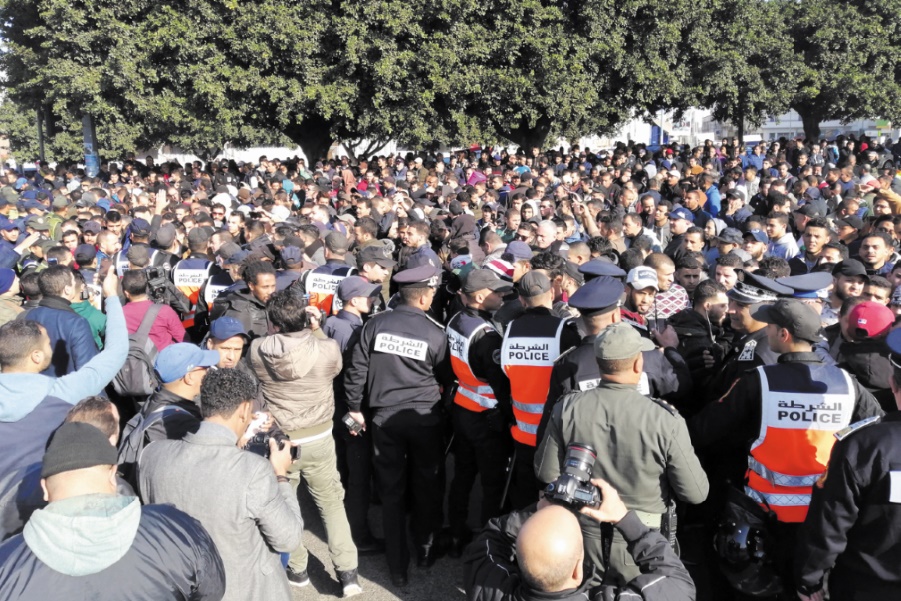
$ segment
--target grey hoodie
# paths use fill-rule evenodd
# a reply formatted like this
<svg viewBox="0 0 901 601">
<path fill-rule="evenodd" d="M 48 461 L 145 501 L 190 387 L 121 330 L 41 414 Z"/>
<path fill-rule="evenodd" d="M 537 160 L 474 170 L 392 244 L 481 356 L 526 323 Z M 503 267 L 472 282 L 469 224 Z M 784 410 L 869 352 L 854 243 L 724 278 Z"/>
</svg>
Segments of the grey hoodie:
<svg viewBox="0 0 901 601">
<path fill-rule="evenodd" d="M 131 547 L 138 529 L 141 515 L 140 501 L 135 497 L 124 497 L 102 494 L 90 494 L 51 503 L 44 509 L 35 512 L 23 530 L 24 539 L 34 554 L 52 569 L 71 576 L 83 576 L 100 572 L 121 559 Z"/>
</svg>

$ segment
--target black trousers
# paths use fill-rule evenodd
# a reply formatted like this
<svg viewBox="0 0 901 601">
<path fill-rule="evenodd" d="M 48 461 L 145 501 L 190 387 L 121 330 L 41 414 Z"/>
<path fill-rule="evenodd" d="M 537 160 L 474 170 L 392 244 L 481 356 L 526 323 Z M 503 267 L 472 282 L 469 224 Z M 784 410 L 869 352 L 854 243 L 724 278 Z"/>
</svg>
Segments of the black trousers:
<svg viewBox="0 0 901 601">
<path fill-rule="evenodd" d="M 336 419 L 334 428 L 338 469 L 345 492 L 344 505 L 354 541 L 363 541 L 371 536 L 368 521 L 368 513 L 371 495 L 372 462 L 372 431 L 361 432 L 359 436 L 352 436 L 342 421 Z"/>
<path fill-rule="evenodd" d="M 490 429 L 483 413 L 479 414 L 454 404 L 452 412 L 454 435 L 453 451 L 454 455 L 454 477 L 451 483 L 449 498 L 450 527 L 454 536 L 461 537 L 468 535 L 467 520 L 470 494 L 478 474 L 482 489 L 480 525 L 484 526 L 488 520 L 503 513 L 500 505 L 506 480 L 506 467 L 512 448 L 512 440 L 507 432 L 497 432 Z"/>
<path fill-rule="evenodd" d="M 444 486 L 442 465 L 444 461 L 444 438 L 440 417 L 436 415 L 422 415 L 412 410 L 404 410 L 389 417 L 379 425 L 373 422 L 373 462 L 376 482 L 382 502 L 386 552 L 389 568 L 393 574 L 407 571 L 410 557 L 407 541 L 407 519 L 406 502 L 408 481 L 411 489 L 411 526 L 414 543 L 420 548 L 429 547 L 441 526 Z"/>
<path fill-rule="evenodd" d="M 515 459 L 512 466 L 513 472 L 509 495 L 511 500 L 513 509 L 518 512 L 538 501 L 540 486 L 535 474 L 534 459 L 537 448 L 514 441 L 515 453 Z"/>
</svg>

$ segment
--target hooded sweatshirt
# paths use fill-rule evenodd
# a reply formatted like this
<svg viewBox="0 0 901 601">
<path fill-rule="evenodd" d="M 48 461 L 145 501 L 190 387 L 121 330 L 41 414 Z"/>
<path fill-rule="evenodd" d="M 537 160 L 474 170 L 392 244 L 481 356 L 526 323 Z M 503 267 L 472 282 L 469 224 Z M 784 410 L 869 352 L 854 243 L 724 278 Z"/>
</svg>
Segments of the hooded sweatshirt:
<svg viewBox="0 0 901 601">
<path fill-rule="evenodd" d="M 295 442 L 331 431 L 334 411 L 333 381 L 342 369 L 342 358 L 339 346 L 335 341 L 325 338 L 317 338 L 309 329 L 298 332 L 272 335 L 253 341 L 248 355 L 251 367 L 259 379 L 262 392 L 277 423 Z"/>
<path fill-rule="evenodd" d="M 119 298 L 112 297 L 107 300 L 107 326 L 106 348 L 79 370 L 59 378 L 39 374 L 23 373 L 0 374 L 0 513 L 3 517 L 1 536 L 17 531 L 32 508 L 16 505 L 16 488 L 29 470 L 39 466 L 49 437 L 64 420 L 70 409 L 83 398 L 101 393 L 123 365 L 128 353 L 128 333 Z"/>
<path fill-rule="evenodd" d="M 34 513 L 23 532 L 0 545 L 0 598 L 7 601 L 33 599 L 90 599 L 96 601 L 133 599 L 176 600 L 220 600 L 225 591 L 225 575 L 222 561 L 211 538 L 199 522 L 171 506 L 150 505 L 142 507 L 137 498 L 105 494 L 89 494 L 52 502 L 44 509 Z"/>
</svg>

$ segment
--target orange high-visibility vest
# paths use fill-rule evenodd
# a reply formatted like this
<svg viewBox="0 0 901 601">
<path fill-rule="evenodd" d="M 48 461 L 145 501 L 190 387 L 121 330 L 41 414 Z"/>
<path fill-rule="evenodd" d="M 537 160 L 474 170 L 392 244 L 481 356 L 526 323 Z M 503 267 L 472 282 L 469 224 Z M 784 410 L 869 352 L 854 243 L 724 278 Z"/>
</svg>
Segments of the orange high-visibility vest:
<svg viewBox="0 0 901 601">
<path fill-rule="evenodd" d="M 478 333 L 491 330 L 492 326 L 482 319 L 461 311 L 454 316 L 448 323 L 446 331 L 448 337 L 452 368 L 457 378 L 458 386 L 454 399 L 454 403 L 468 410 L 479 413 L 493 408 L 498 404 L 492 388 L 484 381 L 475 376 L 469 363 L 469 353 L 471 342 Z"/>
<path fill-rule="evenodd" d="M 185 328 L 193 327 L 200 291 L 204 284 L 209 278 L 213 263 L 208 260 L 189 258 L 178 262 L 172 272 L 173 283 L 189 300 L 191 304 L 191 310 L 182 317 L 182 323 Z"/>
<path fill-rule="evenodd" d="M 782 363 L 757 368 L 760 377 L 762 411 L 759 437 L 751 445 L 747 475 L 746 493 L 764 507 L 774 511 L 780 522 L 802 523 L 807 515 L 812 487 L 825 471 L 835 439 L 835 434 L 850 424 L 855 403 L 854 386 L 847 372 L 834 366 Z"/>
<path fill-rule="evenodd" d="M 305 292 L 310 295 L 310 305 L 318 307 L 328 315 L 333 315 L 343 308 L 343 304 L 336 294 L 338 286 L 346 277 L 357 274 L 356 269 L 346 266 L 335 268 L 330 265 L 325 265 L 318 268 L 305 272 L 301 277 Z"/>
<path fill-rule="evenodd" d="M 547 398 L 553 364 L 560 354 L 560 336 L 566 321 L 553 315 L 527 315 L 514 320 L 508 325 L 501 352 L 501 364 L 510 381 L 513 410 L 515 421 L 510 433 L 516 441 L 529 446 L 537 446 L 537 432 Z"/>
</svg>

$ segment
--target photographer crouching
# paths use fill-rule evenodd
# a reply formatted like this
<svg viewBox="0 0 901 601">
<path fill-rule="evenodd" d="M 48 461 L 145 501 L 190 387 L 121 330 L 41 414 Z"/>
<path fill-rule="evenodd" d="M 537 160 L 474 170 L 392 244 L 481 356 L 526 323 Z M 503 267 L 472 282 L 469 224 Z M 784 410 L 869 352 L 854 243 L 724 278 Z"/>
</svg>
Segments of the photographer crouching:
<svg viewBox="0 0 901 601">
<path fill-rule="evenodd" d="M 464 582 L 468 601 L 584 601 L 608 601 L 634 599 L 677 601 L 695 600 L 695 587 L 687 571 L 663 536 L 643 524 L 633 510 L 628 510 L 613 487 L 602 479 L 592 479 L 589 485 L 565 495 L 554 489 L 534 507 L 491 520 L 483 531 L 468 548 L 465 557 Z M 602 581 L 600 585 L 592 587 L 591 580 L 596 567 L 586 561 L 581 530 L 575 511 L 601 524 L 612 524 L 627 542 L 629 551 L 641 573 L 622 587 Z"/>
</svg>

